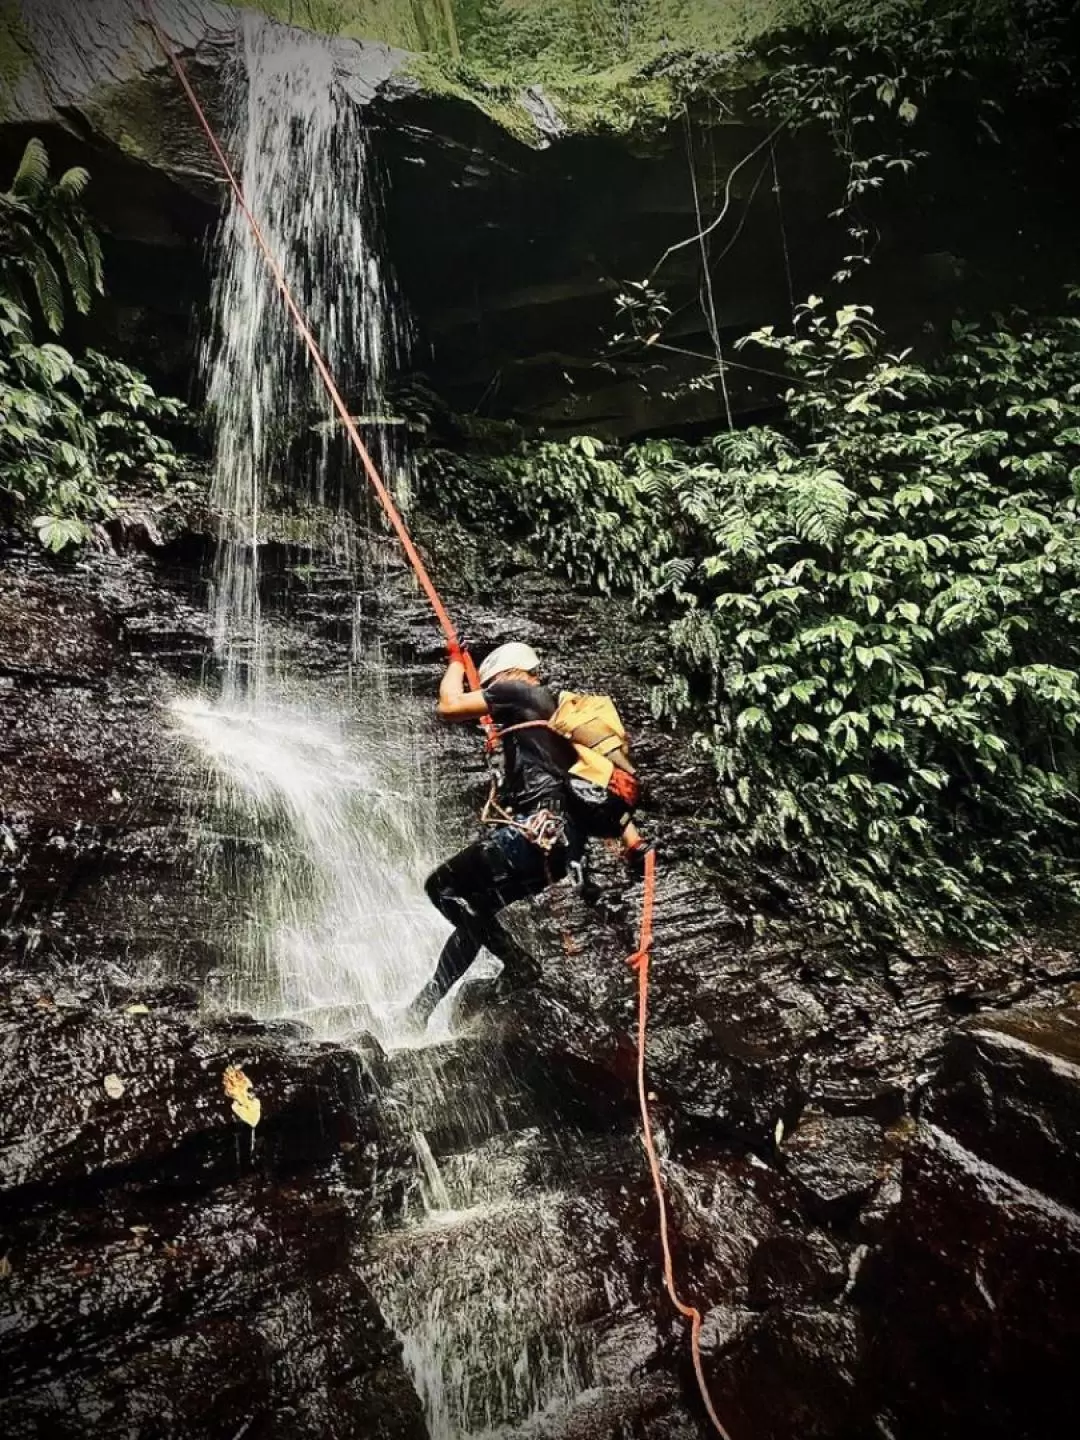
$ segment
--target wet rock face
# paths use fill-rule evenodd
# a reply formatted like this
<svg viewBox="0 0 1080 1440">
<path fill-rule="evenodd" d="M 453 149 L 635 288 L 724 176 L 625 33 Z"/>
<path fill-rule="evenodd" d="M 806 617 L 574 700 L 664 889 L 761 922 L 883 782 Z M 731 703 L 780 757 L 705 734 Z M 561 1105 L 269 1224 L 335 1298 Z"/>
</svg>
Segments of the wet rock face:
<svg viewBox="0 0 1080 1440">
<path fill-rule="evenodd" d="M 869 1385 L 894 1434 L 911 1435 L 930 1432 L 947 1440 L 964 1435 L 1050 1437 L 1059 1434 L 1071 1391 L 1080 1331 L 1075 1301 L 1080 1275 L 1080 1216 L 990 1165 L 936 1126 L 921 1127 L 904 1165 L 903 1194 L 879 1253 L 868 1263 L 859 1300 L 873 1330 Z"/>
<path fill-rule="evenodd" d="M 196 1174 L 211 1182 L 244 1171 L 242 1133 L 226 1123 L 230 1104 L 222 1086 L 226 1070 L 238 1065 L 251 1081 L 265 1112 L 258 1127 L 259 1151 L 268 1164 L 297 1166 L 336 1153 L 342 1143 L 358 1144 L 366 1089 L 358 1058 L 346 1052 L 328 1052 L 296 1041 L 285 1051 L 281 1038 L 255 1023 L 175 1014 L 176 988 L 115 991 L 108 1009 L 100 1005 L 100 985 L 80 996 L 15 981 L 0 1004 L 0 1023 L 7 1038 L 0 1054 L 0 1092 L 7 1098 L 0 1122 L 0 1195 L 26 1187 L 74 1184 L 104 1175 L 150 1167 L 190 1181 Z"/>
<path fill-rule="evenodd" d="M 372 1105 L 357 1056 L 328 1046 L 311 1046 L 251 1021 L 204 1021 L 172 1012 L 173 993 L 144 986 L 91 998 L 66 995 L 8 975 L 3 1006 L 3 1130 L 0 1134 L 0 1224 L 6 1271 L 0 1283 L 0 1428 L 6 1436 L 233 1436 L 239 1431 L 278 1436 L 368 1434 L 395 1440 L 424 1435 L 416 1398 L 401 1366 L 400 1349 L 360 1277 L 360 1259 L 375 1202 Z M 233 1113 L 222 1080 L 233 1065 L 242 1068 L 262 1108 L 255 1128 Z"/>
<path fill-rule="evenodd" d="M 167 724 L 166 702 L 208 650 L 207 620 L 190 599 L 193 578 L 185 573 L 164 582 L 135 556 L 87 556 L 72 564 L 51 566 L 33 551 L 12 548 L 0 564 L 0 695 L 0 816 L 4 863 L 0 870 L 0 930 L 11 945 L 33 953 L 36 967 L 56 956 L 132 960 L 134 952 L 176 951 L 198 935 L 205 893 L 176 820 L 185 807 L 185 780 L 178 741 Z"/>
<path fill-rule="evenodd" d="M 868 1117 L 808 1115 L 803 1118 L 784 1144 L 781 1152 L 787 1171 L 804 1195 L 809 1209 L 828 1215 L 857 1209 L 876 1187 L 884 1173 L 885 1135 L 880 1125 Z"/>
<path fill-rule="evenodd" d="M 15 546 L 0 569 L 0 861 L 0 1433 L 20 1437 L 201 1437 L 352 1435 L 408 1440 L 426 1433 L 398 1344 L 361 1277 L 372 1220 L 386 1200 L 374 1163 L 373 1077 L 359 1054 L 305 1039 L 304 1028 L 201 1014 L 203 987 L 165 977 L 198 976 L 220 960 L 226 938 L 188 844 L 186 770 L 163 707 L 205 656 L 208 637 L 192 574 L 138 556 L 94 556 L 57 566 Z M 224 1077 L 235 1066 L 245 1075 L 261 1108 L 255 1128 L 234 1114 Z"/>
<path fill-rule="evenodd" d="M 957 1033 L 948 1046 L 926 1108 L 928 1117 L 990 1163 L 1058 1202 L 1080 1210 L 1080 1008 L 1056 1008 L 1052 1010 L 1019 1010 L 982 1017 Z"/>
<path fill-rule="evenodd" d="M 858 1301 L 872 1333 L 867 1380 L 892 1433 L 1048 1437 L 1059 1434 L 1072 1386 L 1080 1329 L 1075 1299 L 1080 1278 L 1080 1213 L 1077 1208 L 1077 1106 L 1080 1101 L 1080 1070 L 1075 1063 L 1078 1012 L 1069 1008 L 1016 1010 L 971 1021 L 951 1039 L 925 1109 L 931 1120 L 920 1125 L 904 1155 L 899 1198 L 859 1279 Z"/>
</svg>

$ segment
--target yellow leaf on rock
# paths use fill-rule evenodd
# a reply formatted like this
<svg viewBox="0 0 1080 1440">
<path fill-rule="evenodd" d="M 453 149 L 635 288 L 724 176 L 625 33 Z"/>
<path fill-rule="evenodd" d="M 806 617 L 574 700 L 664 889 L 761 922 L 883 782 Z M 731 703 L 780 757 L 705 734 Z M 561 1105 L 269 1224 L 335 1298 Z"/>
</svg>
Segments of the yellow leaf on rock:
<svg viewBox="0 0 1080 1440">
<path fill-rule="evenodd" d="M 136 1003 L 127 1006 L 124 1013 L 128 1015 L 150 1014 L 149 1007 L 141 1003 Z"/>
<path fill-rule="evenodd" d="M 224 1072 L 223 1084 L 226 1095 L 232 1100 L 232 1112 L 241 1120 L 253 1128 L 259 1123 L 261 1116 L 261 1104 L 252 1092 L 250 1080 L 238 1066 L 231 1066 Z"/>
</svg>

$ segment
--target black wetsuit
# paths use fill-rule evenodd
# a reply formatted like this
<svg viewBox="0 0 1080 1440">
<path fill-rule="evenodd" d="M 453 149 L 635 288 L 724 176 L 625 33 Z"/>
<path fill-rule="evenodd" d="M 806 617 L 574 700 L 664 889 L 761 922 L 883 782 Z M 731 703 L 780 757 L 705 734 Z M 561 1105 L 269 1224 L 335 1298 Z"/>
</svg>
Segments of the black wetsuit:
<svg viewBox="0 0 1080 1440">
<path fill-rule="evenodd" d="M 479 840 L 434 869 L 424 887 L 433 904 L 456 927 L 442 950 L 434 977 L 415 1002 L 422 1011 L 430 1011 L 464 973 L 483 946 L 501 959 L 511 980 L 529 980 L 536 972 L 535 962 L 525 954 L 496 918 L 499 911 L 510 903 L 536 894 L 565 877 L 571 861 L 580 858 L 584 840 L 566 812 L 566 773 L 576 757 L 571 743 L 547 728 L 539 727 L 506 735 L 503 741 L 504 777 L 498 793 L 499 805 L 521 823 L 544 809 L 561 817 L 566 839 L 546 852 L 514 826 L 496 826 Z M 500 681 L 485 687 L 484 695 L 497 730 L 531 721 L 550 719 L 558 706 L 555 697 L 545 687 L 522 681 Z"/>
</svg>

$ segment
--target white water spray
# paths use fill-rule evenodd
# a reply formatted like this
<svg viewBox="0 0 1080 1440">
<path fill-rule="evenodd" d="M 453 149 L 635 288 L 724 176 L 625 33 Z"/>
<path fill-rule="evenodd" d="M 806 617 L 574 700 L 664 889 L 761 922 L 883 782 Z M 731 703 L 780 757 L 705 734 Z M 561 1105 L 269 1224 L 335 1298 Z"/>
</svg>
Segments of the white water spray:
<svg viewBox="0 0 1080 1440">
<path fill-rule="evenodd" d="M 174 707 L 175 717 L 204 757 L 220 809 L 242 813 L 265 856 L 224 1000 L 259 1015 L 304 1018 L 320 1035 L 338 1037 L 366 1028 L 386 1042 L 397 1038 L 401 1008 L 430 975 L 446 927 L 422 893 L 434 824 L 431 788 L 423 786 L 413 724 L 389 730 L 383 717 L 393 712 L 378 663 L 359 642 L 360 694 L 339 710 L 319 691 L 295 679 L 302 660 L 263 615 L 263 552 L 276 539 L 332 540 L 343 583 L 353 579 L 349 488 L 366 483 L 341 456 L 337 426 L 326 423 L 327 401 L 243 212 L 229 205 L 218 235 L 211 327 L 203 354 L 216 441 L 212 502 L 220 518 L 213 601 L 215 643 L 224 674 L 221 698 L 185 698 Z M 372 415 L 403 351 L 405 329 L 376 244 L 378 208 L 361 111 L 338 84 L 330 42 L 248 14 L 243 21 L 243 64 L 227 134 L 247 197 L 346 396 Z M 369 423 L 366 433 L 389 484 L 401 493 L 406 478 L 394 429 Z"/>
</svg>

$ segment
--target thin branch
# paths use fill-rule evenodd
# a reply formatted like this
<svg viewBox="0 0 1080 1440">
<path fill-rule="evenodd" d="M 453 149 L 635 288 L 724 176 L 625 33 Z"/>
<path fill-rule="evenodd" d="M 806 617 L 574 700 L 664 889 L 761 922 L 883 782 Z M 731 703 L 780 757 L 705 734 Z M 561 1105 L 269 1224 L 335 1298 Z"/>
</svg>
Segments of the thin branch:
<svg viewBox="0 0 1080 1440">
<path fill-rule="evenodd" d="M 728 367 L 781 380 L 787 383 L 810 385 L 811 382 L 799 376 L 748 365 L 744 363 L 726 359 L 724 363 Z M 713 357 L 687 348 L 656 341 L 651 345 L 649 349 L 662 350 L 699 360 L 707 365 L 714 364 Z"/>
<path fill-rule="evenodd" d="M 698 244 L 722 224 L 728 213 L 731 202 L 731 188 L 734 178 L 748 163 L 777 137 L 789 125 L 787 120 L 782 121 L 730 171 L 726 182 L 724 206 L 719 215 L 704 229 L 700 228 L 696 234 L 667 248 L 649 274 L 649 280 L 653 279 L 670 256 L 678 251 L 691 245 Z"/>
<path fill-rule="evenodd" d="M 703 303 L 702 308 L 714 347 L 726 417 L 729 430 L 734 428 L 733 415 L 723 356 L 719 336 L 719 329 L 706 238 L 702 229 L 700 200 L 689 113 L 685 110 L 686 146 L 696 218 L 698 225 L 702 267 L 702 279 L 708 307 Z"/>
</svg>

